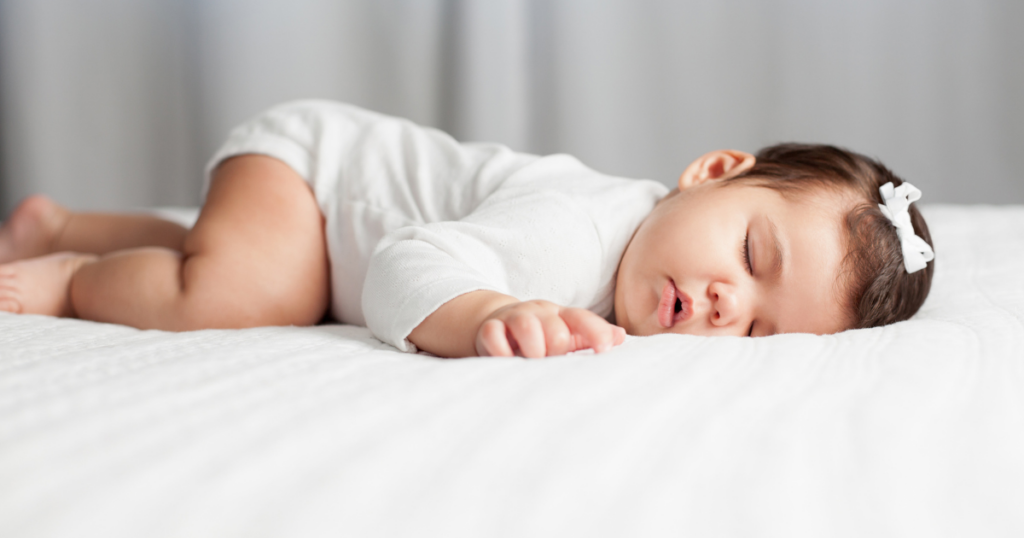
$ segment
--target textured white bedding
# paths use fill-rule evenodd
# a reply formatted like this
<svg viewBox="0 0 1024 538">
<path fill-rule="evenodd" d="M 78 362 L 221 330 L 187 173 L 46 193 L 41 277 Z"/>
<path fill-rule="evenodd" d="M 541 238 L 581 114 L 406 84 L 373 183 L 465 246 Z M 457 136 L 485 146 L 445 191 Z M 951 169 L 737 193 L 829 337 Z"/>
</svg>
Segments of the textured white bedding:
<svg viewBox="0 0 1024 538">
<path fill-rule="evenodd" d="M 273 328 L 174 334 L 45 317 L 0 315 L 0 537 L 144 537 L 495 536 L 764 536 L 769 537 L 1024 536 L 1024 207 L 924 206 L 936 243 L 938 262 L 932 295 L 916 319 L 889 327 L 826 336 L 786 335 L 757 339 L 664 336 L 632 339 L 612 352 L 543 359 L 443 359 L 397 353 L 357 327 Z"/>
</svg>

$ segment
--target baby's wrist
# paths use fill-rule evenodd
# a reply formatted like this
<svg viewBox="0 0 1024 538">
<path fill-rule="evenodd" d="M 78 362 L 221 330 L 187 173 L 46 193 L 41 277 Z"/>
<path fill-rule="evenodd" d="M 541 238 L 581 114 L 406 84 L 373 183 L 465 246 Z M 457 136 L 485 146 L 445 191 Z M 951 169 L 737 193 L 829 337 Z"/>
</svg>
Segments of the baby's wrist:
<svg viewBox="0 0 1024 538">
<path fill-rule="evenodd" d="M 483 324 L 496 312 L 505 306 L 518 302 L 516 298 L 490 290 L 476 290 L 453 298 L 433 312 L 410 333 L 409 340 L 419 348 L 439 356 L 450 357 L 472 356 L 476 354 L 476 343 L 477 335 Z"/>
</svg>

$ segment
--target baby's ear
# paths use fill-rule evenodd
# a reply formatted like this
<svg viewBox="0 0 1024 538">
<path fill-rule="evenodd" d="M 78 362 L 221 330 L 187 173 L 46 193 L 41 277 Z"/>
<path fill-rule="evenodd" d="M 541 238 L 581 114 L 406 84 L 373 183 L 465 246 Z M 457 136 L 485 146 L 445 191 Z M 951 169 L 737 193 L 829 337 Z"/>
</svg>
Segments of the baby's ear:
<svg viewBox="0 0 1024 538">
<path fill-rule="evenodd" d="M 705 154 L 692 162 L 680 176 L 678 186 L 680 190 L 712 180 L 720 180 L 734 177 L 750 169 L 757 159 L 751 154 L 736 150 L 717 150 Z"/>
</svg>

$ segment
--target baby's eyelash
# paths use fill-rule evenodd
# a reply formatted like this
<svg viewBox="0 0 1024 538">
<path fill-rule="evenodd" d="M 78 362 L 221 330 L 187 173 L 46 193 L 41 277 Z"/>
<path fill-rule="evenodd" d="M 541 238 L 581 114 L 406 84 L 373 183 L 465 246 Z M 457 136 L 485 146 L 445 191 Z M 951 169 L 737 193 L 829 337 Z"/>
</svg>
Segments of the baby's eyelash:
<svg viewBox="0 0 1024 538">
<path fill-rule="evenodd" d="M 746 233 L 742 244 L 741 251 L 741 256 L 743 260 L 746 270 L 752 275 L 752 267 L 750 259 L 749 250 L 749 233 L 750 232 Z"/>
</svg>

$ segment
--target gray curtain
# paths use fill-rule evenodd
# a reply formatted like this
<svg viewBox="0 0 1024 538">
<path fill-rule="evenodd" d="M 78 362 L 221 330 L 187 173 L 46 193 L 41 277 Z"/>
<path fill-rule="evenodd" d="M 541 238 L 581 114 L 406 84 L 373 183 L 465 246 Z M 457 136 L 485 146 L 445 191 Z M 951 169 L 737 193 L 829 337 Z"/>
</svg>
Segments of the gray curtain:
<svg viewBox="0 0 1024 538">
<path fill-rule="evenodd" d="M 445 129 L 461 140 L 500 141 L 525 152 L 570 152 L 598 170 L 633 177 L 648 177 L 672 184 L 689 161 L 707 150 L 726 147 L 752 151 L 769 143 L 792 140 L 834 143 L 875 156 L 924 190 L 926 202 L 1024 203 L 1024 177 L 1014 164 L 1024 148 L 1024 3 L 1003 1 L 837 0 L 291 0 L 0 0 L 0 215 L 29 193 L 43 192 L 79 209 L 123 209 L 147 205 L 196 205 L 203 164 L 232 126 L 278 101 L 314 97 L 343 100 Z"/>
</svg>

